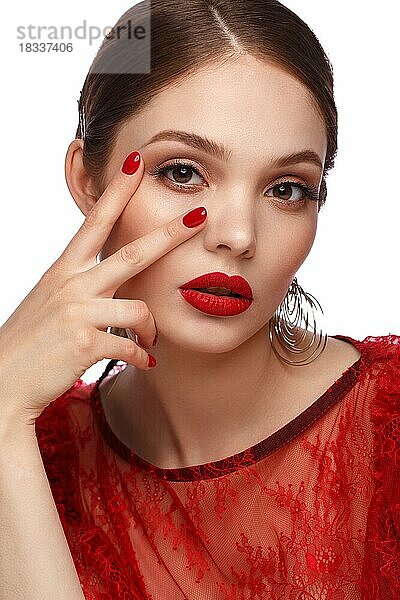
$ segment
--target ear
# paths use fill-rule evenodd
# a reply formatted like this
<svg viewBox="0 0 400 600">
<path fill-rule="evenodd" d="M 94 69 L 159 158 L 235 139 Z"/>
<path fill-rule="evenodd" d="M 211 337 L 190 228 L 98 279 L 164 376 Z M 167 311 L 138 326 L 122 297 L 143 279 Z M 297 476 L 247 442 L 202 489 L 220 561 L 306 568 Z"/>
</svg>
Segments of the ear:
<svg viewBox="0 0 400 600">
<path fill-rule="evenodd" d="M 68 148 L 65 160 L 65 176 L 68 188 L 72 196 L 78 207 L 85 216 L 89 213 L 98 198 L 94 181 L 92 177 L 88 175 L 83 164 L 83 140 L 79 139 L 74 139 L 70 144 Z"/>
</svg>

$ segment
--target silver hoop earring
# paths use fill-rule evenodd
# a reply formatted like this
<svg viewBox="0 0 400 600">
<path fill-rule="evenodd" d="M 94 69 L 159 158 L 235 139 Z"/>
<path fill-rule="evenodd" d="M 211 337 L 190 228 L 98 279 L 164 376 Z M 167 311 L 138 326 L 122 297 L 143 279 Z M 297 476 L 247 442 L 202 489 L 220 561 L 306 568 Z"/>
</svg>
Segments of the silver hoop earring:
<svg viewBox="0 0 400 600">
<path fill-rule="evenodd" d="M 299 285 L 295 277 L 288 291 L 284 300 L 279 306 L 270 320 L 269 325 L 269 337 L 272 348 L 278 358 L 291 365 L 298 366 L 303 366 L 312 362 L 324 351 L 327 341 L 327 333 L 323 333 L 321 329 L 317 337 L 316 333 L 317 327 L 317 322 L 314 309 L 316 308 L 323 314 L 321 306 L 315 297 L 308 293 L 304 292 L 303 288 Z M 293 354 L 303 354 L 315 346 L 311 354 L 308 358 L 297 361 L 288 359 L 280 354 L 274 345 L 274 334 L 281 346 Z M 309 343 L 304 348 L 302 345 L 306 337 L 308 331 L 309 317 L 309 308 L 311 311 L 313 326 L 313 334 Z M 302 322 L 305 322 L 305 330 L 300 340 L 300 344 L 297 345 L 297 335 L 300 331 Z M 302 305 L 304 298 L 306 309 L 304 309 Z M 294 313 L 294 320 L 291 319 Z"/>
</svg>

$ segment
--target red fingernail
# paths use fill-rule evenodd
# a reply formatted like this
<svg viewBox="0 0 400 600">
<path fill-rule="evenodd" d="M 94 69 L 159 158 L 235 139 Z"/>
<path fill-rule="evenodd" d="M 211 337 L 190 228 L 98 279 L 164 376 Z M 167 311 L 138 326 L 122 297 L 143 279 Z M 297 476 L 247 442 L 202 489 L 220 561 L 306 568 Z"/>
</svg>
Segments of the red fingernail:
<svg viewBox="0 0 400 600">
<path fill-rule="evenodd" d="M 122 167 L 122 171 L 126 174 L 130 175 L 134 174 L 137 170 L 140 164 L 140 153 L 136 151 L 134 151 L 126 157 Z"/>
<path fill-rule="evenodd" d="M 156 364 L 156 360 L 153 356 L 149 354 L 148 357 L 149 355 L 148 362 L 148 366 L 150 367 L 154 367 Z"/>
<path fill-rule="evenodd" d="M 189 228 L 192 228 L 197 226 L 204 222 L 207 216 L 207 211 L 205 207 L 198 207 L 190 212 L 184 216 L 182 220 L 184 225 Z"/>
</svg>

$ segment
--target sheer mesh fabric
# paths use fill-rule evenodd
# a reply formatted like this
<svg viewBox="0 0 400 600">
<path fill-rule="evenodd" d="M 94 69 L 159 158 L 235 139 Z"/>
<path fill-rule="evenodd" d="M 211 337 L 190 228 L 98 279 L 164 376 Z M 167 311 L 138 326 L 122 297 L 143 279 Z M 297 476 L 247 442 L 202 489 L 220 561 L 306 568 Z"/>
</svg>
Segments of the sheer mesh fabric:
<svg viewBox="0 0 400 600">
<path fill-rule="evenodd" d="M 106 421 L 98 391 L 100 381 L 125 367 L 112 360 L 99 380 L 89 385 L 80 380 L 44 410 L 35 423 L 38 442 L 56 504 L 86 599 L 221 600 L 267 599 L 272 600 L 399 600 L 400 588 L 400 336 L 392 334 L 356 340 L 348 336 L 331 336 L 354 344 L 362 354 L 314 403 L 284 427 L 253 447 L 220 461 L 177 469 L 161 469 L 139 457 L 116 437 Z"/>
</svg>

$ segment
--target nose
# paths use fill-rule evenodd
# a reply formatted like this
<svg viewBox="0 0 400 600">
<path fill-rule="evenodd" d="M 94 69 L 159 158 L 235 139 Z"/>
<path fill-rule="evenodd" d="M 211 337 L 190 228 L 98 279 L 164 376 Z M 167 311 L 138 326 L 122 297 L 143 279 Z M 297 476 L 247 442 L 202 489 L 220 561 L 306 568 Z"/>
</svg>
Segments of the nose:
<svg viewBox="0 0 400 600">
<path fill-rule="evenodd" d="M 234 256 L 239 256 L 243 255 L 244 258 L 249 258 L 253 256 L 256 248 L 256 224 L 255 203 L 249 196 L 244 193 L 243 190 L 229 196 L 218 194 L 218 197 L 214 197 L 211 202 L 204 203 L 207 209 L 208 215 L 207 223 L 203 231 L 203 243 L 205 248 L 212 252 L 220 252 L 223 248 Z"/>
</svg>

